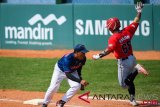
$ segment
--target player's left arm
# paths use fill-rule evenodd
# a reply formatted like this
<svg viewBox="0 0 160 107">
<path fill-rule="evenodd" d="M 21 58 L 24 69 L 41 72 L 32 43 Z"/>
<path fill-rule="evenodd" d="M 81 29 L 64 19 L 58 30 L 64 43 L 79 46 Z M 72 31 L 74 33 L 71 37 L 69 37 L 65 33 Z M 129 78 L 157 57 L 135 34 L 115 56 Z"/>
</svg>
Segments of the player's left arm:
<svg viewBox="0 0 160 107">
<path fill-rule="evenodd" d="M 81 66 L 77 69 L 77 72 L 80 78 L 81 79 L 82 79 L 81 70 L 82 72 L 82 67 L 85 65 L 86 61 L 86 55 L 85 58 L 80 62 Z"/>
<path fill-rule="evenodd" d="M 108 55 L 115 50 L 116 46 L 116 42 L 117 42 L 115 38 L 116 37 L 111 36 L 108 41 L 108 46 L 105 50 L 100 53 L 96 55 L 93 55 L 92 58 L 96 60 L 97 59 L 101 58 Z"/>
<path fill-rule="evenodd" d="M 82 65 L 81 67 L 77 69 L 77 72 L 79 76 L 80 80 L 84 79 L 82 77 L 81 70 L 82 72 Z M 83 90 L 81 91 L 85 90 L 85 86 L 81 84 L 81 86 L 80 90 Z"/>
<path fill-rule="evenodd" d="M 100 53 L 96 55 L 93 55 L 93 59 L 95 59 L 95 60 L 103 57 L 106 56 L 112 52 L 112 51 L 107 48 L 105 50 Z"/>
<path fill-rule="evenodd" d="M 75 77 L 76 76 L 73 76 L 71 72 L 72 72 L 71 68 L 70 67 L 71 62 L 67 57 L 66 59 L 65 57 L 64 62 L 63 68 L 67 78 L 73 81 L 80 83 L 82 81 L 80 79 Z"/>
<path fill-rule="evenodd" d="M 71 72 L 66 71 L 65 73 L 67 78 L 73 81 L 80 83 L 81 81 L 81 79 L 77 78 L 70 73 Z"/>
<path fill-rule="evenodd" d="M 81 67 L 77 69 L 77 73 L 78 73 L 80 79 L 82 80 L 81 69 L 82 71 L 82 65 Z"/>
<path fill-rule="evenodd" d="M 101 58 L 110 54 L 112 51 L 111 51 L 107 48 L 99 54 L 100 58 Z"/>
<path fill-rule="evenodd" d="M 79 76 L 80 80 L 83 80 L 82 74 L 81 73 L 82 69 L 85 64 L 86 60 L 86 56 L 82 62 L 81 61 L 82 66 L 77 69 L 77 72 Z M 83 90 L 81 91 L 85 90 L 85 86 L 81 84 L 81 86 L 80 90 Z"/>
</svg>

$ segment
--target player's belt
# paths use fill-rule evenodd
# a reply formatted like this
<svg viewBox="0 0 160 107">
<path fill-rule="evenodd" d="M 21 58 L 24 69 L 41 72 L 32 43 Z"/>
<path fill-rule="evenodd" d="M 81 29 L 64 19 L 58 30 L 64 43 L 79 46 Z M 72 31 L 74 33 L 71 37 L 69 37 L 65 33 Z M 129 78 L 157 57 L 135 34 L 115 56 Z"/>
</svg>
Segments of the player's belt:
<svg viewBox="0 0 160 107">
<path fill-rule="evenodd" d="M 129 58 L 127 57 L 123 58 L 120 59 L 123 61 L 127 59 Z M 132 57 L 134 55 L 132 54 L 131 54 Z M 129 55 L 129 56 L 130 56 L 130 55 Z"/>
</svg>

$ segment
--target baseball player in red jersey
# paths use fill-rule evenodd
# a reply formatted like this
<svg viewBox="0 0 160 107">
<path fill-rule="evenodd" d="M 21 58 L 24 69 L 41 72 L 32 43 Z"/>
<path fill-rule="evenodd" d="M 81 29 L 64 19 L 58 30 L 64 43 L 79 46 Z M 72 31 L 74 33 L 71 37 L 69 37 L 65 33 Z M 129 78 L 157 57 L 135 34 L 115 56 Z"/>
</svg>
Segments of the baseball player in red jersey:
<svg viewBox="0 0 160 107">
<path fill-rule="evenodd" d="M 122 30 L 119 30 L 120 26 L 120 24 L 119 19 L 115 17 L 113 18 L 108 19 L 106 22 L 106 26 L 113 34 L 108 40 L 108 46 L 104 51 L 99 54 L 95 55 L 93 55 L 93 59 L 98 59 L 103 57 L 111 53 L 112 51 L 114 54 L 114 55 L 118 61 L 118 78 L 120 86 L 124 88 L 128 88 L 128 91 L 130 95 L 130 102 L 133 106 L 137 106 L 138 104 L 135 99 L 135 87 L 134 82 L 133 82 L 138 73 L 141 73 L 145 75 L 148 75 L 148 73 L 140 64 L 136 64 L 136 59 L 133 54 L 132 48 L 131 41 L 136 30 L 139 24 L 140 19 L 143 6 L 144 5 L 140 2 L 138 2 L 136 6 L 137 14 L 137 15 L 132 23 L 128 26 Z"/>
</svg>

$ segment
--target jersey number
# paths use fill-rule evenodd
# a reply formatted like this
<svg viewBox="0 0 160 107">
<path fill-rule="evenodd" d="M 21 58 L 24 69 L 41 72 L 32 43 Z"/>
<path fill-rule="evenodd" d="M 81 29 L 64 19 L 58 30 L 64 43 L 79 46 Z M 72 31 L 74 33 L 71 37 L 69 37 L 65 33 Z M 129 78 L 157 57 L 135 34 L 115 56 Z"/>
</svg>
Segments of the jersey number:
<svg viewBox="0 0 160 107">
<path fill-rule="evenodd" d="M 131 48 L 131 42 L 129 40 L 128 42 L 122 45 L 122 49 L 125 54 L 129 53 L 128 52 Z"/>
</svg>

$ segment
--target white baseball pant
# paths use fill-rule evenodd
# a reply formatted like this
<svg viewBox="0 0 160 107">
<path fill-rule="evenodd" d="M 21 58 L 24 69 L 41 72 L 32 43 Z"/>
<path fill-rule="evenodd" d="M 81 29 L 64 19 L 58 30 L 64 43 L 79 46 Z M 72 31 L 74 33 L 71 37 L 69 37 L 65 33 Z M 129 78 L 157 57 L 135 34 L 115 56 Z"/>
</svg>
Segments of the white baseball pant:
<svg viewBox="0 0 160 107">
<path fill-rule="evenodd" d="M 77 92 L 80 88 L 81 86 L 81 84 L 77 82 L 71 80 L 67 78 L 64 72 L 62 72 L 58 66 L 58 65 L 56 62 L 54 69 L 54 70 L 51 81 L 50 85 L 46 93 L 44 98 L 44 102 L 42 103 L 47 104 L 51 101 L 52 97 L 54 94 L 55 93 L 58 91 L 60 84 L 61 83 L 63 79 L 67 79 L 68 82 L 70 86 L 70 88 L 62 98 L 63 101 L 68 102 Z M 78 71 L 75 71 L 71 74 L 77 78 L 79 78 L 79 76 L 77 72 Z"/>
<path fill-rule="evenodd" d="M 120 59 L 118 59 L 118 77 L 119 83 L 121 87 L 125 88 L 128 86 L 125 84 L 125 80 L 128 76 L 129 75 L 137 70 L 136 69 L 135 67 L 136 65 L 136 58 L 132 55 L 128 56 L 128 59 L 124 60 Z"/>
</svg>

